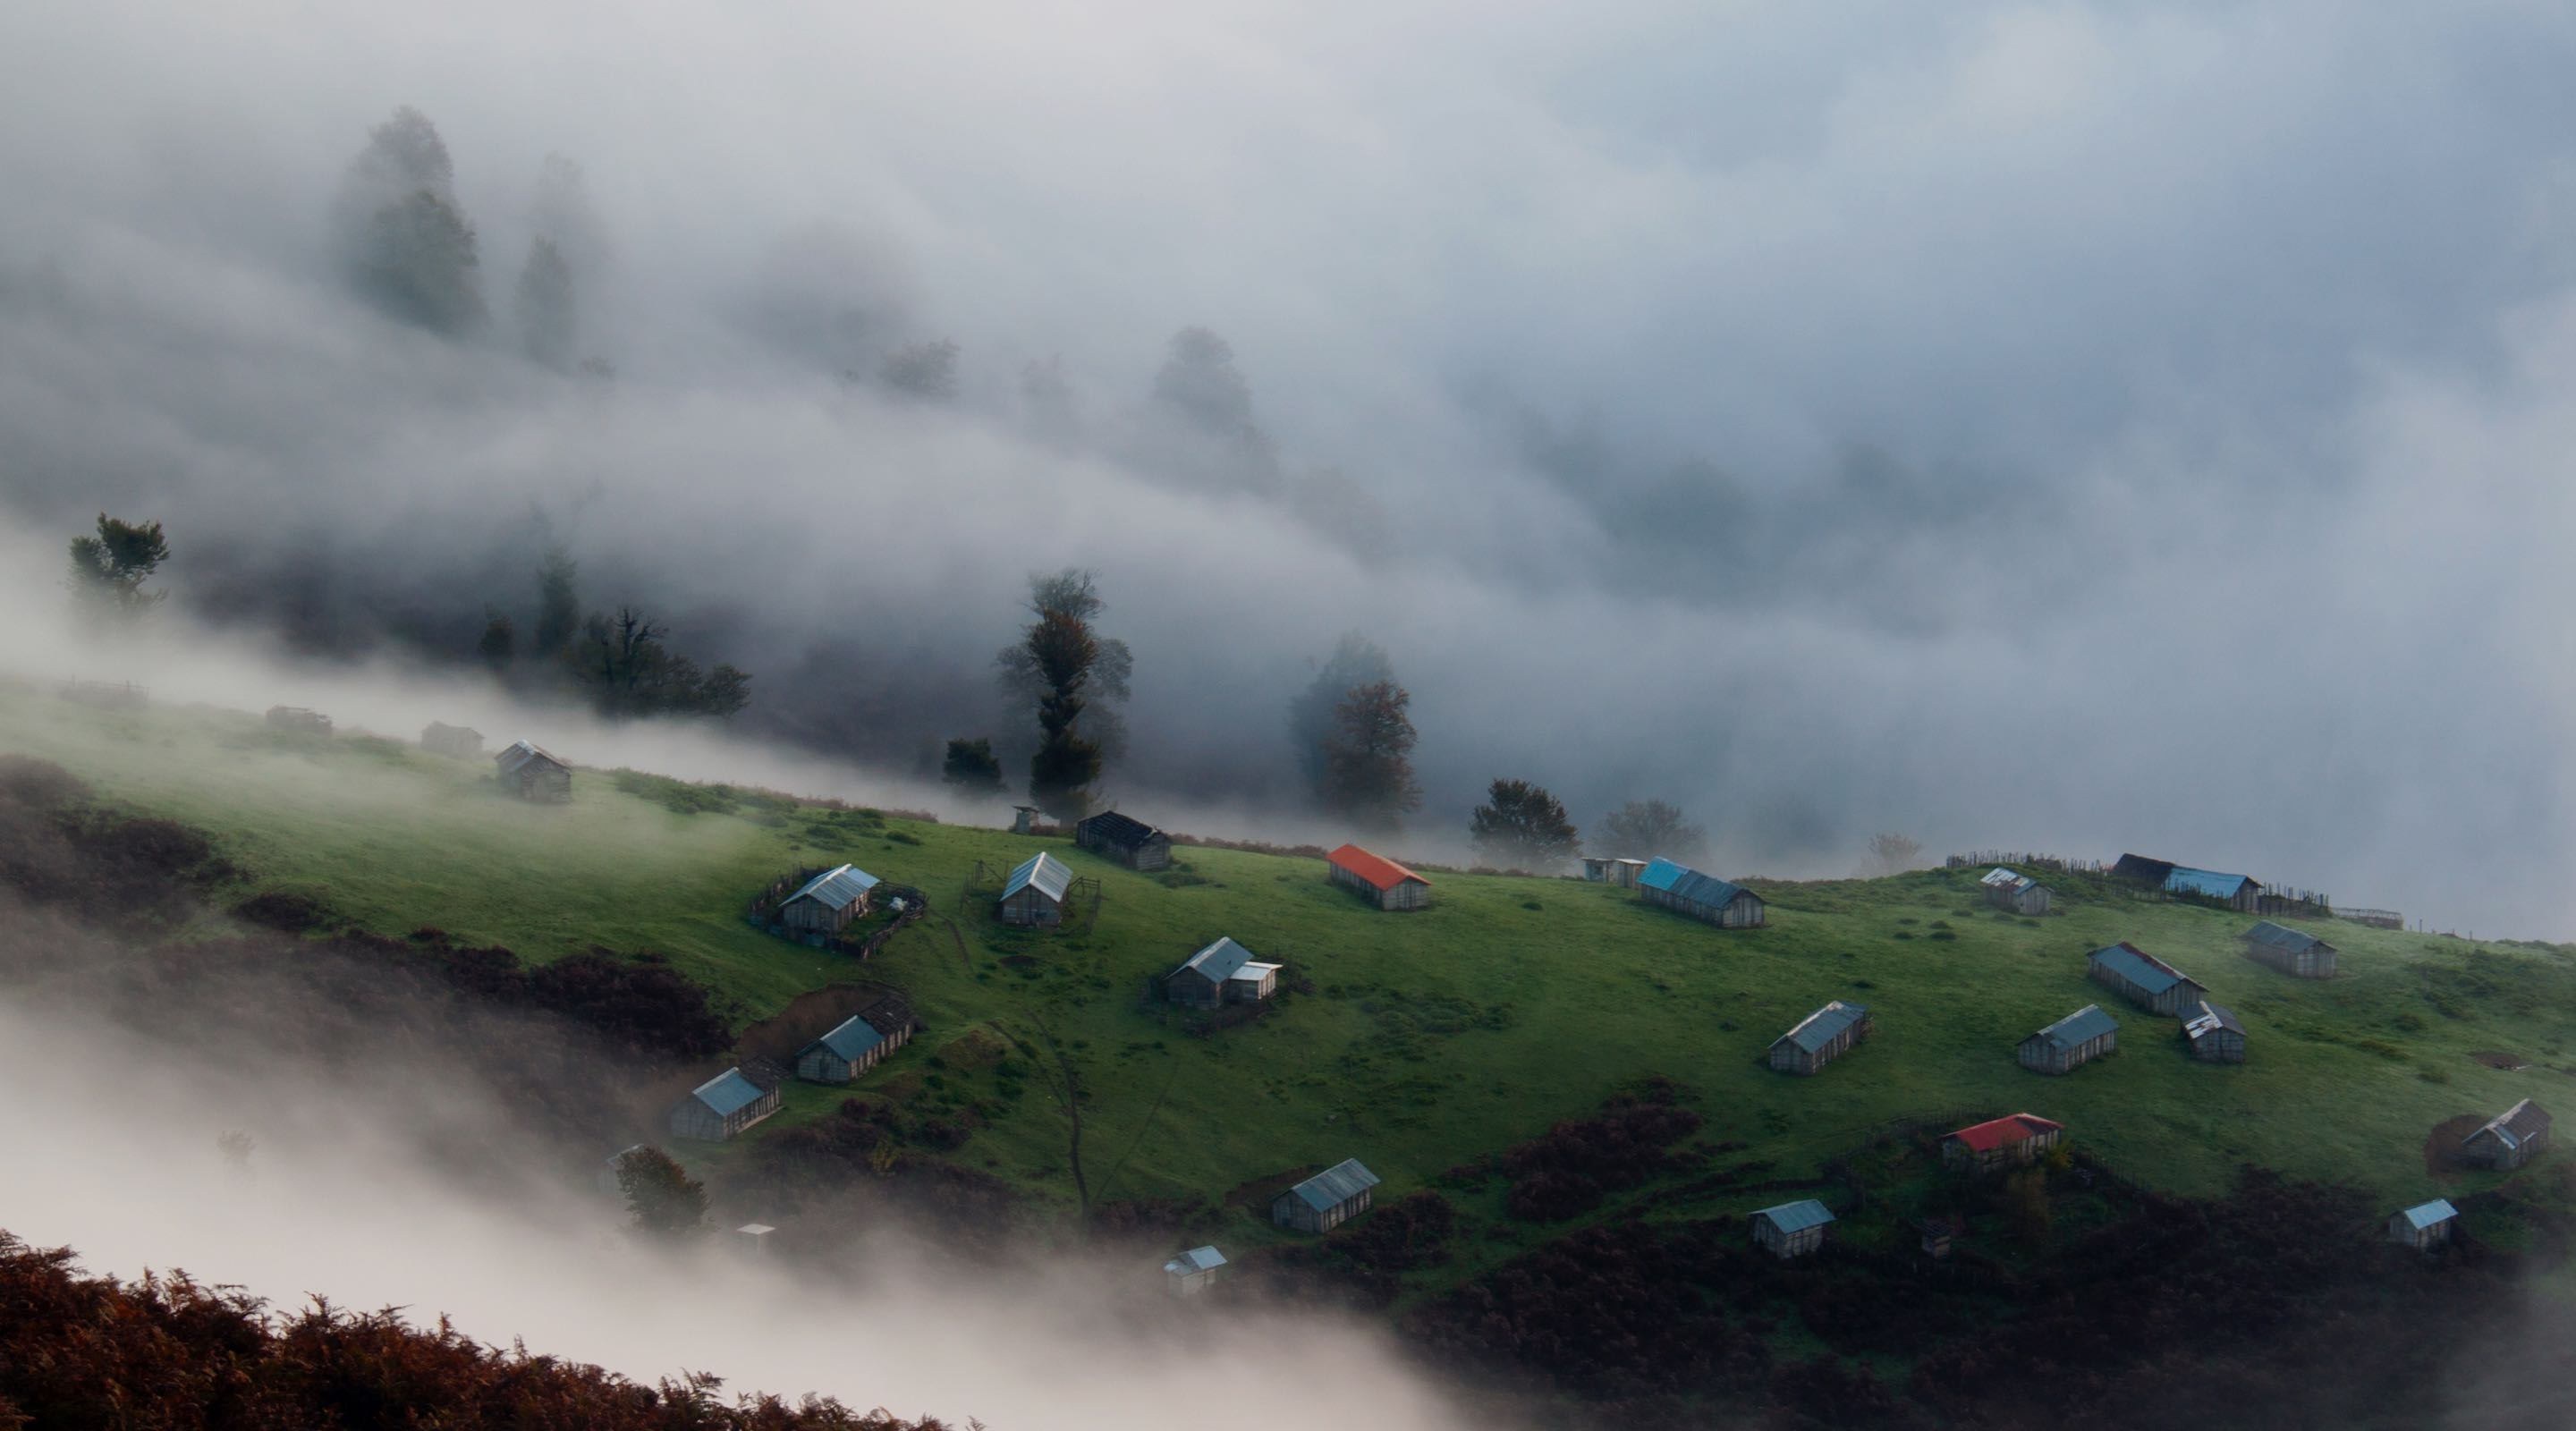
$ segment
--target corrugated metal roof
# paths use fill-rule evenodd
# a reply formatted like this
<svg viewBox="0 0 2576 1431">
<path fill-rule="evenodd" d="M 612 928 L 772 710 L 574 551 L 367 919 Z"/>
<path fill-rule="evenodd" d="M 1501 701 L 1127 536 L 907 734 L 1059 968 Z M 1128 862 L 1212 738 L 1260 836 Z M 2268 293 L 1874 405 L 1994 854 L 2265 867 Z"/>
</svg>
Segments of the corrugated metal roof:
<svg viewBox="0 0 2576 1431">
<path fill-rule="evenodd" d="M 2186 1018 L 2183 1024 L 2183 1031 L 2190 1039 L 2195 1040 L 2222 1029 L 2243 1036 L 2246 1031 L 2230 1010 L 2204 1000 L 2199 1003 L 2199 1013 Z"/>
<path fill-rule="evenodd" d="M 1077 826 L 1078 832 L 1099 837 L 1122 848 L 1136 848 L 1148 843 L 1161 834 L 1159 830 L 1120 812 L 1108 811 L 1084 819 Z"/>
<path fill-rule="evenodd" d="M 692 1097 L 720 1117 L 727 1116 L 759 1100 L 765 1093 L 737 1068 L 730 1068 L 693 1090 Z"/>
<path fill-rule="evenodd" d="M 2063 1047 L 2078 1045 L 2105 1034 L 2116 1033 L 2117 1021 L 2097 1005 L 2088 1005 L 2038 1032 L 2035 1036 Z"/>
<path fill-rule="evenodd" d="M 2243 937 L 2257 943 L 2292 953 L 2302 952 L 2323 942 L 2315 937 L 2266 920 L 2251 927 Z"/>
<path fill-rule="evenodd" d="M 1227 1259 L 1214 1246 L 1203 1246 L 1180 1253 L 1166 1264 L 1166 1271 L 1184 1274 L 1209 1271 L 1227 1264 Z"/>
<path fill-rule="evenodd" d="M 2507 1149 L 2520 1147 L 2524 1142 L 2547 1133 L 2552 1123 L 2551 1117 L 2531 1099 L 2526 1098 L 2470 1135 L 2472 1139 L 2482 1136 L 2493 1136 Z"/>
<path fill-rule="evenodd" d="M 2422 1230 L 2454 1218 L 2458 1215 L 2456 1209 L 2445 1199 L 2436 1199 L 2429 1202 L 2405 1209 L 2402 1215 L 2414 1229 Z"/>
<path fill-rule="evenodd" d="M 568 764 L 525 739 L 521 739 L 496 754 L 495 759 L 504 774 L 515 774 L 533 759 L 541 759 L 562 768 L 569 769 Z"/>
<path fill-rule="evenodd" d="M 819 1045 L 845 1061 L 855 1062 L 869 1051 L 886 1041 L 886 1035 L 863 1017 L 853 1016 L 821 1036 L 810 1048 Z"/>
<path fill-rule="evenodd" d="M 1180 967 L 1198 972 L 1213 982 L 1222 982 L 1253 961 L 1251 952 L 1229 937 L 1221 938 L 1198 951 Z"/>
<path fill-rule="evenodd" d="M 1062 902 L 1073 878 L 1071 868 L 1050 854 L 1042 852 L 1029 858 L 1014 869 L 1005 884 L 1001 896 L 1006 899 L 1025 888 L 1033 887 L 1050 899 Z"/>
<path fill-rule="evenodd" d="M 1752 1217 L 1769 1220 L 1781 1233 L 1792 1233 L 1832 1223 L 1837 1219 L 1821 1202 L 1810 1199 L 1783 1204 L 1755 1212 Z"/>
<path fill-rule="evenodd" d="M 838 910 L 864 899 L 880 881 L 875 877 L 846 863 L 815 876 L 781 904 L 810 897 L 830 909 Z"/>
<path fill-rule="evenodd" d="M 2151 993 L 2162 993 L 2182 983 L 2198 984 L 2184 974 L 2127 942 L 2095 950 L 2088 961 L 2109 968 L 2133 984 Z"/>
<path fill-rule="evenodd" d="M 1989 886 L 2010 886 L 2023 882 L 2023 876 L 2011 870 L 1997 866 L 1982 877 L 1980 883 Z"/>
<path fill-rule="evenodd" d="M 1328 1210 L 1377 1185 L 1381 1180 L 1356 1159 L 1348 1159 L 1303 1181 L 1289 1191 L 1318 1212 Z"/>
<path fill-rule="evenodd" d="M 2177 866 L 2166 876 L 2163 888 L 2170 893 L 2183 893 L 2221 899 L 2233 899 L 2247 886 L 2259 883 L 2249 877 L 2237 874 L 2215 872 Z"/>
<path fill-rule="evenodd" d="M 1714 907 L 1722 907 L 1740 895 L 1750 893 L 1740 886 L 1675 863 L 1667 859 L 1658 858 L 1648 863 L 1637 880 L 1640 887 L 1660 890 L 1692 902 Z"/>
<path fill-rule="evenodd" d="M 1853 1025 L 1869 1015 L 1866 1006 L 1830 1001 L 1804 1019 L 1775 1042 L 1789 1042 L 1808 1054 L 1817 1052 Z"/>
<path fill-rule="evenodd" d="M 1429 885 L 1429 881 L 1403 866 L 1353 844 L 1347 843 L 1328 854 L 1328 862 L 1358 877 L 1375 889 L 1386 890 L 1409 881 Z"/>
<path fill-rule="evenodd" d="M 1975 1151 L 1988 1151 L 2035 1137 L 2050 1131 L 2062 1131 L 2062 1124 L 2026 1113 L 2017 1113 L 1960 1129 L 1946 1136 L 1960 1141 Z"/>
<path fill-rule="evenodd" d="M 1280 964 L 1255 961 L 1245 963 L 1230 976 L 1230 980 L 1258 982 L 1264 976 L 1275 973 L 1285 966 Z"/>
</svg>

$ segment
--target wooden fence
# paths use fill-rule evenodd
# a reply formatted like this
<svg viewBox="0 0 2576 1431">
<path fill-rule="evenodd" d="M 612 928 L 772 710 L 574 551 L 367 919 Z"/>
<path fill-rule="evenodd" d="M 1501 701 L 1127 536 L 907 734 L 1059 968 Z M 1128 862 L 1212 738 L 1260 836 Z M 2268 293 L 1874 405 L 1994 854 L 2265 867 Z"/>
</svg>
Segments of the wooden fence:
<svg viewBox="0 0 2576 1431">
<path fill-rule="evenodd" d="M 865 962 L 897 934 L 930 913 L 930 902 L 924 890 L 880 881 L 869 894 L 873 907 L 899 906 L 894 918 L 859 940 L 837 935 L 827 936 L 814 945 Z M 765 932 L 785 934 L 774 915 L 779 903 L 828 867 L 810 867 L 783 875 L 747 904 L 746 921 Z"/>
<path fill-rule="evenodd" d="M 1954 869 L 1976 866 L 2015 866 L 2078 874 L 2104 874 L 2110 867 L 2102 862 L 2039 853 L 1990 850 L 1952 854 L 1946 857 L 1943 868 Z"/>
</svg>

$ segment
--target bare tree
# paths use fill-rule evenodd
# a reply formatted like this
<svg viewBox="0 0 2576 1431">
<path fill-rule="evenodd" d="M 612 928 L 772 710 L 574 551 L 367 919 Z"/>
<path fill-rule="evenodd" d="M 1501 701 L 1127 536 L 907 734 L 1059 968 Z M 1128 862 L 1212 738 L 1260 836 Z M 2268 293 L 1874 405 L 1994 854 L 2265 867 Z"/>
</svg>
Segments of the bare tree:
<svg viewBox="0 0 2576 1431">
<path fill-rule="evenodd" d="M 1880 875 L 1893 875 L 1917 868 L 1922 847 L 1919 841 L 1899 833 L 1882 833 L 1874 835 L 1869 845 L 1873 867 Z"/>
</svg>

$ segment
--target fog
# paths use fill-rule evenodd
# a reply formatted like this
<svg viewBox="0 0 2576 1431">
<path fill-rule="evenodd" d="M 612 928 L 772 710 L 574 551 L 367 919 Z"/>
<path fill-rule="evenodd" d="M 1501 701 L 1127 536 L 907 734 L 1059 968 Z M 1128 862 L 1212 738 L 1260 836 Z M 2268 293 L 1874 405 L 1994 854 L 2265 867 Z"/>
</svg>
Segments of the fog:
<svg viewBox="0 0 2576 1431">
<path fill-rule="evenodd" d="M 790 4 L 747 14 L 573 4 L 351 12 L 110 2 L 0 16 L 0 506 L 40 568 L 101 508 L 169 525 L 171 606 L 380 677 L 467 658 L 488 603 L 525 616 L 544 544 L 569 544 L 590 606 L 647 603 L 688 653 L 753 670 L 754 703 L 729 736 L 600 734 L 729 753 L 683 770 L 817 786 L 916 777 L 940 739 L 986 733 L 1024 753 L 989 679 L 1030 570 L 1092 566 L 1136 660 L 1130 746 L 1106 787 L 1129 808 L 1215 833 L 1303 837 L 1284 706 L 1346 629 L 1386 646 L 1413 697 L 1428 804 L 1400 845 L 1448 855 L 1486 780 L 1537 778 L 1589 823 L 1625 798 L 1672 798 L 1712 828 L 1726 874 L 1843 873 L 1873 831 L 2106 858 L 2128 849 L 2235 870 L 2487 934 L 2566 934 L 2568 898 L 2533 872 L 2576 854 L 2567 804 L 2566 460 L 2576 323 L 2574 23 L 2554 7 L 2496 3 L 2387 15 L 2325 5 L 1622 6 L 1577 17 L 1422 3 L 1341 10 L 1046 7 L 995 20 Z M 351 292 L 326 217 L 368 129 L 402 103 L 438 123 L 479 240 L 489 331 L 451 340 L 393 321 Z M 613 381 L 556 374 L 518 355 L 509 315 L 549 153 L 579 161 L 600 240 L 580 258 L 581 350 L 614 364 Z M 1260 439 L 1213 444 L 1151 399 L 1168 337 L 1196 323 L 1232 344 Z M 908 402 L 873 376 L 899 345 L 943 337 L 962 351 L 953 402 Z M 0 634 L 23 667 L 39 638 Z"/>
</svg>

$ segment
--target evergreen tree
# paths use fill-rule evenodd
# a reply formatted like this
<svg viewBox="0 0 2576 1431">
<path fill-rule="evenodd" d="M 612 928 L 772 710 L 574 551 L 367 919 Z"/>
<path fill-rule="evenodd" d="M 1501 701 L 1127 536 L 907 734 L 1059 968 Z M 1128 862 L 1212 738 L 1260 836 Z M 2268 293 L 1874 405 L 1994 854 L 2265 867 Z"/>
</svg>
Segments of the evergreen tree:
<svg viewBox="0 0 2576 1431">
<path fill-rule="evenodd" d="M 114 519 L 101 512 L 96 519 L 95 534 L 73 537 L 69 544 L 69 579 L 76 609 L 93 622 L 130 621 L 160 604 L 167 592 L 146 592 L 143 586 L 170 555 L 161 523 L 136 524 Z"/>
<path fill-rule="evenodd" d="M 952 738 L 947 743 L 942 775 L 944 783 L 957 788 L 963 793 L 975 795 L 1000 795 L 1006 788 L 1001 763 L 993 753 L 990 738 Z"/>
<path fill-rule="evenodd" d="M 393 316 L 442 334 L 460 335 L 479 325 L 485 313 L 477 274 L 476 232 L 450 198 L 423 188 L 384 204 L 373 216 L 357 265 L 361 287 Z"/>
<path fill-rule="evenodd" d="M 1122 702 L 1128 697 L 1134 657 L 1124 641 L 1097 636 L 1090 622 L 1104 607 L 1094 571 L 1071 568 L 1030 577 L 1029 609 L 1037 620 L 1023 630 L 1022 639 L 996 653 L 997 674 L 1006 700 L 1015 710 L 1035 710 L 1043 741 L 1032 765 L 1032 802 L 1056 814 L 1075 819 L 1087 810 L 1089 785 L 1124 745 L 1124 726 L 1104 702 Z"/>
<path fill-rule="evenodd" d="M 1474 810 L 1471 820 L 1471 841 L 1487 861 L 1508 868 L 1550 873 L 1580 853 L 1580 838 L 1562 803 L 1543 788 L 1524 781 L 1498 779 L 1490 785 L 1488 803 Z"/>
<path fill-rule="evenodd" d="M 515 628 L 507 615 L 496 609 L 487 608 L 487 623 L 477 643 L 477 655 L 495 675 L 503 674 L 514 663 L 516 655 Z"/>
</svg>

